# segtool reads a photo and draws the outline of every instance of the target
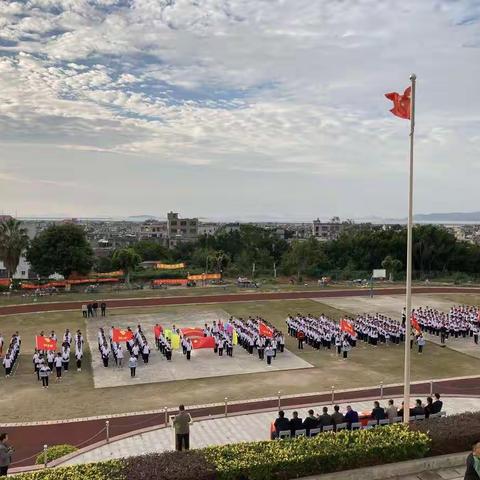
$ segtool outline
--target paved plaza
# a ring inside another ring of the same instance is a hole
[[[212,308],[212,310],[191,312],[166,311],[161,313],[137,315],[109,315],[109,317],[94,317],[87,322],[87,337],[92,353],[92,366],[95,388],[102,388],[151,383],[157,383],[199,378],[203,378],[273,371],[312,368],[311,364],[287,350],[280,354],[272,361],[272,365],[268,366],[265,360],[261,362],[256,354],[250,355],[240,346],[235,346],[233,356],[229,357],[225,354],[221,357],[214,353],[212,349],[203,349],[193,350],[191,360],[187,361],[181,350],[173,350],[172,361],[167,361],[163,355],[155,349],[155,342],[153,328],[157,322],[165,328],[170,328],[174,325],[179,328],[186,327],[203,327],[205,323],[211,324],[215,321],[222,320],[228,320],[229,316],[224,310]],[[127,365],[129,352],[125,351],[124,367],[121,369],[116,367],[112,359],[110,359],[109,367],[105,368],[98,350],[97,334],[100,327],[104,327],[106,335],[110,330],[111,326],[125,328],[129,326],[133,329],[140,323],[152,350],[148,364],[144,364],[140,356],[136,376],[132,379]]]
[[[269,426],[276,416],[276,412],[262,412],[264,413],[247,414],[194,422],[191,428],[191,448],[200,448],[212,445],[217,445],[249,441],[269,440]],[[160,428],[149,432],[132,436],[122,440],[115,441],[80,455],[66,462],[65,464],[77,464],[144,454],[149,453],[166,451],[174,449],[174,441],[173,428]],[[448,414],[453,414],[468,411],[480,411],[480,398],[444,398],[444,408]],[[373,401],[352,403],[353,408],[360,412],[370,412],[373,406]],[[308,408],[298,409],[300,417],[305,418]],[[320,412],[321,406],[313,407],[316,413]],[[286,411],[286,416],[291,417],[292,409]],[[341,411],[345,411],[346,404],[340,404]],[[381,404],[386,407],[386,399]],[[396,404],[400,403],[402,399],[397,399]],[[328,410],[334,410],[331,405]]]
[[[362,297],[322,298],[321,302],[338,309],[358,314],[368,313],[372,314],[377,313],[381,313],[387,315],[396,320],[400,320],[405,302],[405,295],[399,295],[390,296],[382,295],[374,296],[373,298],[368,296]],[[412,304],[413,308],[424,307],[428,306],[441,311],[448,312],[455,302],[441,297],[429,294],[415,294],[412,299]],[[451,349],[480,359],[480,345],[475,345],[472,338],[468,337],[466,338],[448,338],[446,342],[446,346]],[[440,337],[424,333],[426,340],[441,345]],[[320,301],[318,298],[313,300]]]

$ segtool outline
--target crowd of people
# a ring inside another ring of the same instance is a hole
[[[360,420],[363,419],[389,424],[396,422],[404,417],[404,408],[403,401],[400,407],[396,406],[394,400],[390,399],[386,407],[382,407],[379,401],[375,401],[371,412],[365,413],[360,413],[353,409],[351,405],[347,405],[345,411],[341,412],[339,405],[335,405],[331,414],[326,406],[322,408],[322,413],[316,414],[314,410],[310,409],[304,419],[300,418],[297,411],[292,412],[292,418],[287,418],[284,411],[279,411],[278,418],[273,422],[272,439],[281,438],[287,431],[293,438],[298,432],[307,436],[312,436],[322,431],[334,431],[344,429],[360,428]],[[434,397],[427,397],[424,405],[421,399],[416,399],[414,407],[410,408],[409,414],[411,419],[422,414],[427,418],[433,415],[442,413],[443,403],[439,393],[435,393]]]
[[[55,371],[55,378],[57,382],[61,382],[63,374],[69,371],[73,346],[77,371],[81,373],[84,348],[84,337],[79,329],[73,336],[68,328],[61,338],[60,350],[57,351],[49,349],[35,348],[32,361],[37,380],[42,382],[42,388],[49,388],[49,377]],[[53,329],[47,339],[54,341],[58,347],[59,339]],[[37,338],[41,340],[47,336],[41,331]]]
[[[3,359],[2,363],[5,371],[5,375],[8,379],[12,373],[17,365],[18,357],[20,353],[21,342],[21,338],[17,330],[11,337],[10,341],[7,347],[5,349],[5,342],[4,338],[0,332],[0,359],[3,355]]]
[[[473,338],[475,344],[479,344],[480,320],[480,312],[479,307],[462,305],[463,306],[452,306],[448,312],[442,312],[436,309],[426,306],[417,308],[412,311],[412,316],[418,323],[422,331],[434,335],[439,336],[442,344],[445,344],[448,338]]]
[[[277,354],[284,352],[285,344],[285,338],[282,332],[278,330],[266,320],[258,316],[254,317],[249,316],[245,321],[243,318],[230,318],[232,323],[238,336],[238,343],[243,348],[251,355],[256,352],[260,361],[266,359],[267,365],[271,365]]]
[[[357,335],[355,331],[347,332],[341,330],[340,324],[332,320],[323,314],[318,317],[309,314],[305,315],[298,314],[294,316],[290,314],[286,320],[288,334],[298,340],[298,349],[304,349],[304,342],[316,349],[322,348],[330,350],[334,347],[338,355],[342,355],[344,359],[348,359],[348,354],[352,348],[356,346],[357,340]]]

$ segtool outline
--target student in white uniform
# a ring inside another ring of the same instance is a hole
[[[58,353],[54,360],[54,364],[56,371],[56,380],[57,382],[61,381],[62,373],[63,360],[62,355],[59,351]]]
[[[11,360],[9,355],[6,355],[4,359],[3,360],[3,365],[5,369],[5,375],[7,378],[10,377],[12,365],[12,360]]]
[[[69,369],[70,353],[70,348],[68,347],[64,347],[62,353],[62,363],[63,369],[66,373]]]
[[[49,376],[51,372],[51,370],[46,363],[42,363],[40,367],[39,374],[42,381],[42,387],[44,388],[48,388],[49,382]]]
[[[146,365],[149,361],[150,348],[147,343],[145,343],[142,349],[142,355],[143,361]]]
[[[52,370],[53,372],[54,365],[55,355],[53,351],[49,350],[47,353],[47,363],[51,371]]]
[[[116,354],[117,361],[117,365],[119,368],[123,368],[123,361],[124,355],[123,350],[121,345],[119,343]]]
[[[186,346],[186,359],[189,360],[191,359],[192,344],[190,339],[187,339]]]
[[[132,378],[135,377],[136,373],[137,362],[137,358],[132,354],[130,357],[129,362],[128,362]]]

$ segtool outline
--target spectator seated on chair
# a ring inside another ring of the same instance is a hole
[[[425,410],[423,406],[422,407],[422,402],[420,399],[416,399],[416,403],[414,408],[412,409],[411,410],[411,416],[413,417],[419,415],[423,415],[425,414]]]
[[[339,405],[335,405],[334,408],[334,412],[332,415],[332,419],[333,423],[335,426],[339,424],[341,424],[345,422],[344,415],[340,412],[340,408]]]
[[[383,420],[385,417],[385,411],[380,405],[378,401],[374,401],[374,407],[371,413],[371,416],[372,420],[378,420],[376,421]]]
[[[307,432],[307,436],[311,435],[310,434],[310,429],[315,429],[319,427],[319,423],[317,418],[314,414],[314,410],[308,410],[308,415],[303,422],[303,427]]]
[[[360,420],[359,419],[358,413],[354,410],[352,408],[349,404],[346,408],[346,413],[344,417],[345,422],[347,422],[349,430],[351,427],[352,423],[356,423]]]
[[[323,407],[323,414],[318,417],[319,425],[319,426],[323,428],[324,427],[333,425],[332,415],[328,414],[328,409],[327,407]]]
[[[432,405],[432,411],[429,413],[439,413],[441,412],[443,407],[443,403],[440,399],[440,394],[438,393],[436,393],[434,394],[435,400]]]
[[[285,414],[283,410],[280,410],[278,414],[278,418],[276,419],[274,423],[275,429],[275,434],[278,439],[279,436],[279,432],[284,431],[290,431],[290,422],[287,417],[285,419]]]
[[[295,435],[296,430],[300,430],[304,429],[303,423],[301,418],[298,417],[298,413],[299,412],[295,411],[292,413],[292,417],[290,420],[290,428],[292,437],[296,436]]]

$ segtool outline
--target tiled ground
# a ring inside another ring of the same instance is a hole
[[[255,414],[234,416],[197,422],[192,425],[191,432],[191,448],[198,448],[210,445],[233,443],[245,441],[264,440],[269,438],[269,424],[276,416],[275,411]],[[106,445],[85,453],[66,463],[70,464],[84,463],[169,450],[174,448],[173,430],[169,428],[163,428],[135,436]],[[480,399],[474,398],[446,398],[444,402],[444,408],[450,414],[466,411],[473,411],[480,410]],[[362,402],[352,404],[353,408],[360,412],[370,411],[372,407],[372,402]],[[298,412],[302,418],[306,415],[306,409],[302,409]],[[291,410],[286,410],[287,416],[291,416]],[[407,478],[401,480],[412,480],[416,477]],[[341,405],[341,410],[345,411],[345,405]],[[418,477],[422,480],[430,480],[427,478]],[[314,408],[317,413],[320,407]],[[433,478],[448,478],[446,477],[430,477]]]
[[[202,327],[206,323],[210,324],[215,320],[228,320],[228,315],[224,310],[212,308],[212,311],[199,311],[187,317],[185,312],[180,313],[173,311],[155,314],[135,315],[110,315],[107,319],[103,317],[94,317],[87,322],[87,337],[92,353],[92,364],[95,388],[101,388],[174,381],[180,380],[272,371],[310,368],[313,366],[288,350],[286,350],[275,358],[271,366],[267,366],[266,361],[260,361],[257,355],[249,355],[243,348],[235,346],[233,357],[215,355],[211,349],[201,349],[193,351],[191,360],[187,361],[181,350],[174,350],[171,362],[166,361],[162,354],[153,349],[148,364],[144,364],[140,357],[135,379],[130,377],[130,371],[126,366],[122,369],[116,368],[111,357],[108,369],[104,367],[98,349],[97,333],[99,328],[103,327],[107,333],[112,326],[123,328],[129,326],[133,329],[140,323],[150,345],[154,347],[154,337],[153,328],[156,322],[169,329],[174,323],[177,327]],[[129,358],[124,358],[125,366]]]

